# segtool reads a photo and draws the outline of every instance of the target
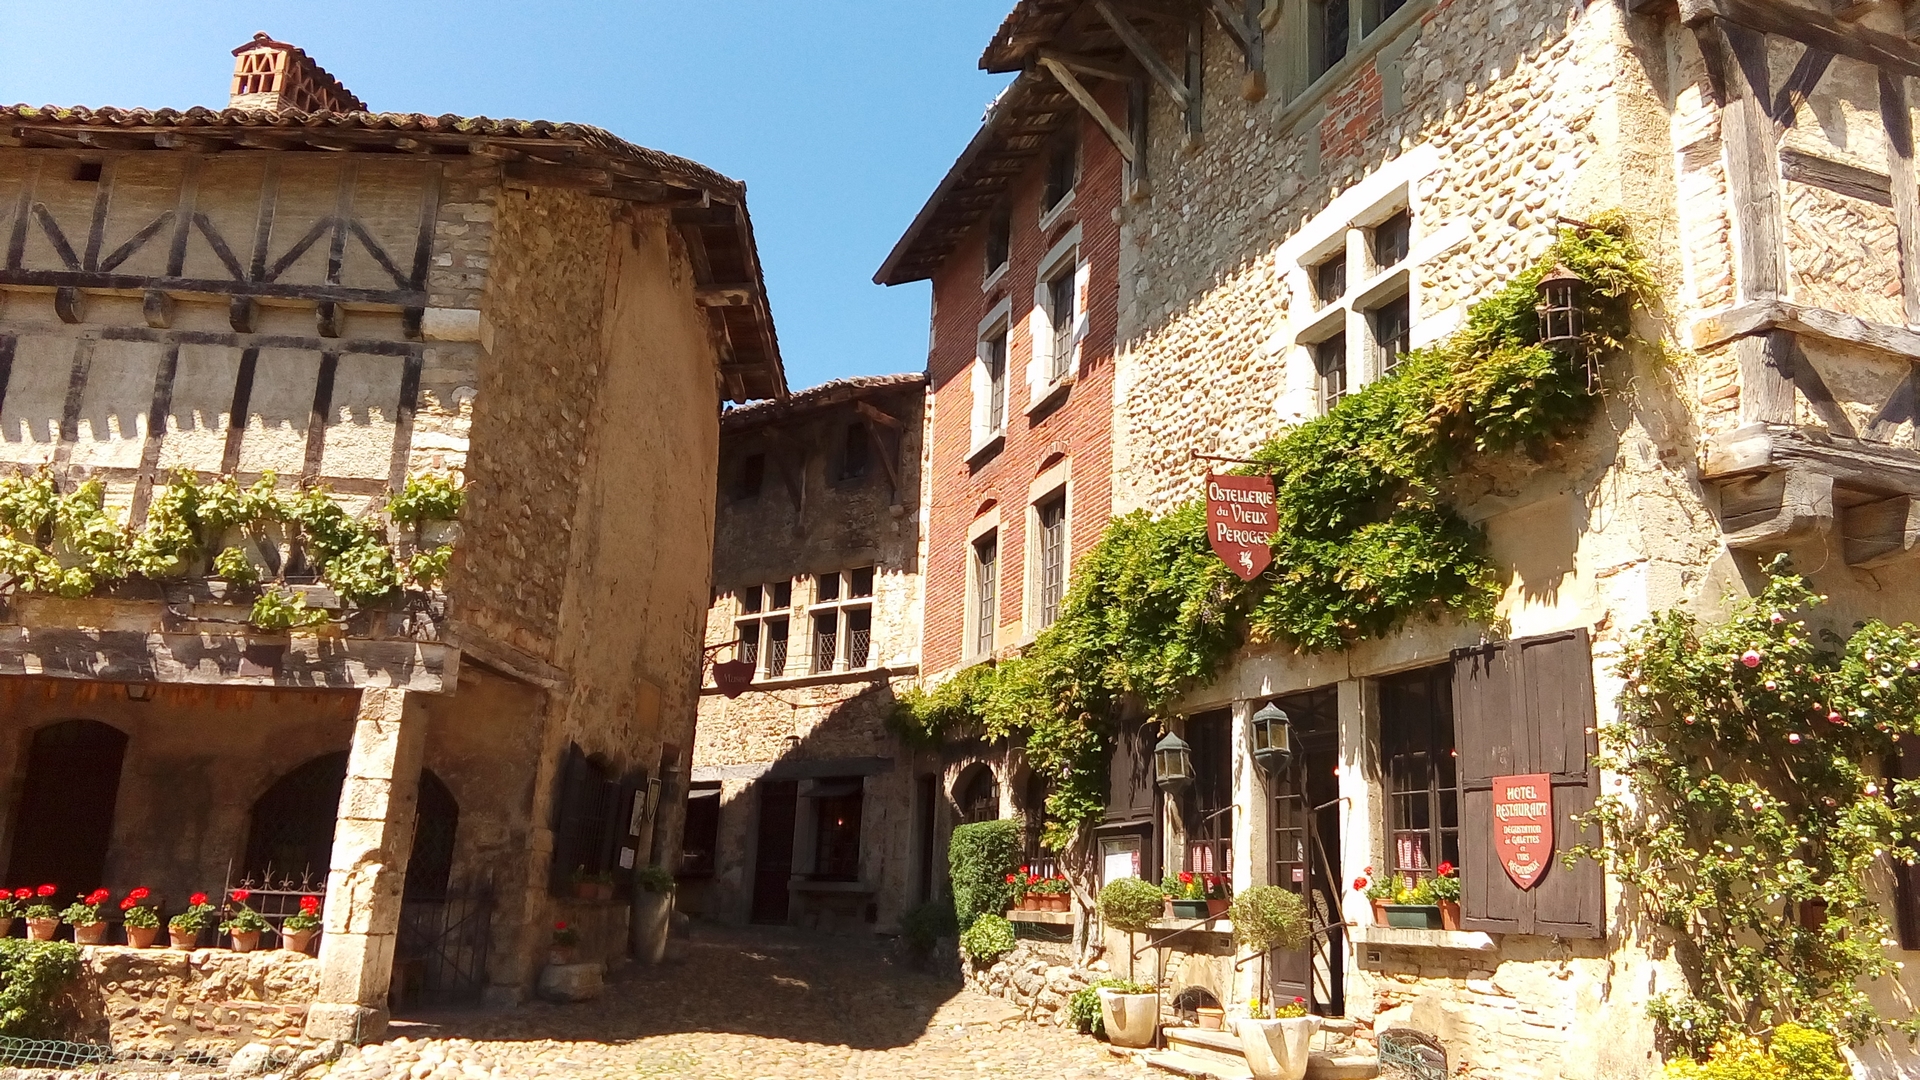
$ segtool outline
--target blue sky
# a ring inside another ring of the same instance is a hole
[[[985,106],[1007,79],[978,71],[977,58],[1013,0],[637,0],[435,3],[406,0],[285,4],[218,2],[158,3],[0,0],[0,103],[154,106],[223,105],[235,48],[259,29],[303,47],[375,109],[596,123],[630,140],[693,158],[746,182],[790,382],[796,388],[847,375],[923,369],[925,363],[928,299],[925,283],[886,289],[869,281],[887,252],[977,127]]]

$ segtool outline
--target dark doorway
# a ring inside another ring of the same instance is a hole
[[[1337,688],[1328,687],[1283,697],[1273,702],[1290,716],[1295,754],[1289,769],[1266,779],[1272,799],[1271,882],[1301,894],[1308,908],[1312,935],[1304,949],[1273,953],[1268,957],[1270,992],[1275,1001],[1303,997],[1315,1015],[1344,1016],[1344,973],[1347,942],[1341,904],[1344,879],[1341,863],[1341,805],[1338,788],[1339,744]]]
[[[26,885],[55,884],[60,899],[103,885],[127,736],[109,725],[91,720],[69,720],[43,727],[34,733],[27,757],[26,775],[15,817],[16,827],[7,869],[11,880]]]
[[[759,783],[760,800],[756,847],[756,861],[751,916],[752,923],[786,924],[789,912],[789,886],[792,875],[793,838],[798,786],[796,781],[763,781]]]
[[[965,770],[956,786],[956,803],[959,809],[960,824],[970,824],[999,819],[1001,810],[999,785],[991,766],[984,763],[976,763]]]
[[[252,808],[242,878],[256,883],[301,882],[323,890],[331,859],[334,832],[348,761],[346,751],[314,757],[285,775],[256,800]],[[459,806],[447,785],[428,769],[420,773],[415,830],[405,883],[408,899],[444,897],[449,890]]]
[[[939,781],[934,774],[923,774],[916,779],[913,836],[915,856],[914,880],[916,901],[925,902],[932,899],[936,892],[934,876],[935,808]]]
[[[418,811],[406,876],[405,895],[407,899],[438,899],[448,896],[454,853],[454,845],[459,813],[457,802],[447,785],[429,770],[423,769],[419,778]]]

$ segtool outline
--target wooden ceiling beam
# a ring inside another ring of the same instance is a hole
[[[1091,92],[1087,90],[1070,69],[1060,61],[1043,53],[1039,61],[1082,106],[1100,127],[1125,160],[1130,163],[1137,160],[1137,151],[1132,140],[1108,114]]]

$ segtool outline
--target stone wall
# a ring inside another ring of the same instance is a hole
[[[82,972],[73,996],[82,1013],[105,1029],[87,1033],[91,1038],[104,1038],[117,1053],[168,1058],[198,1050],[224,1056],[248,1043],[287,1045],[299,1042],[305,1014],[318,989],[320,964],[308,955],[273,948],[244,954],[224,949],[175,950],[98,946],[82,948]]]
[[[1068,1028],[1073,1022],[1066,1006],[1072,994],[1097,979],[1108,976],[1105,961],[1096,961],[1092,968],[1082,969],[1073,963],[1071,947],[1021,940],[1013,950],[989,966],[980,966],[963,959],[960,965],[968,988],[1006,1000],[1019,1009],[1032,1022]]]

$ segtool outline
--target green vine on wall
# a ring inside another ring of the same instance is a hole
[[[1797,1021],[1860,1043],[1883,1023],[1872,1003],[1870,983],[1894,972],[1889,926],[1876,901],[1892,863],[1910,864],[1920,856],[1920,780],[1890,779],[1889,763],[1920,734],[1920,627],[1866,622],[1845,637],[1810,627],[1804,615],[1826,601],[1788,572],[1784,555],[1768,568],[1769,582],[1759,596],[1738,602],[1724,622],[1706,623],[1680,610],[1659,615],[1635,633],[1621,659],[1623,723],[1602,728],[1603,766],[1632,784],[1604,793],[1592,814],[1604,844],[1577,853],[1599,859],[1625,886],[1642,915],[1671,942],[1689,985],[1654,999],[1649,1010],[1671,1045],[1699,1057],[1716,1043]],[[1920,1034],[1920,1016],[1889,1021],[1911,1035]]]
[[[106,508],[104,486],[92,479],[63,494],[45,470],[0,478],[0,573],[7,589],[76,599],[127,579],[174,580],[209,570],[236,586],[253,587],[270,578],[253,605],[250,620],[265,630],[313,625],[329,618],[325,609],[307,607],[305,596],[284,588],[288,571],[298,562],[350,604],[372,604],[404,588],[427,589],[443,580],[452,550],[446,544],[415,552],[402,568],[394,559],[386,522],[350,516],[323,486],[280,491],[270,471],[245,488],[230,476],[203,484],[191,472],[179,471],[152,499],[143,526],[132,530]],[[451,474],[413,475],[385,507],[395,525],[418,531],[429,522],[454,520],[465,494]],[[298,557],[282,558],[283,545]]]
[[[1328,414],[1287,430],[1253,455],[1275,476],[1278,518],[1272,567],[1252,583],[1242,583],[1209,548],[1204,503],[1189,502],[1157,518],[1140,511],[1111,521],[1098,544],[1079,561],[1059,618],[1017,657],[970,668],[930,690],[907,693],[895,713],[896,728],[912,740],[936,740],[959,729],[1023,741],[1030,765],[1052,781],[1047,844],[1069,852],[1104,810],[1108,729],[1120,697],[1131,695],[1157,714],[1190,689],[1212,679],[1231,652],[1248,642],[1282,642],[1303,650],[1331,650],[1385,635],[1415,613],[1487,619],[1500,593],[1482,538],[1446,501],[1447,478],[1475,454],[1523,449],[1538,453],[1579,425],[1596,407],[1584,370],[1537,343],[1538,284],[1557,262],[1584,280],[1584,348],[1601,360],[1626,348],[1634,306],[1651,303],[1657,292],[1651,272],[1617,216],[1583,229],[1565,229],[1544,258],[1472,308],[1461,331],[1404,357],[1393,373],[1342,399]]]

